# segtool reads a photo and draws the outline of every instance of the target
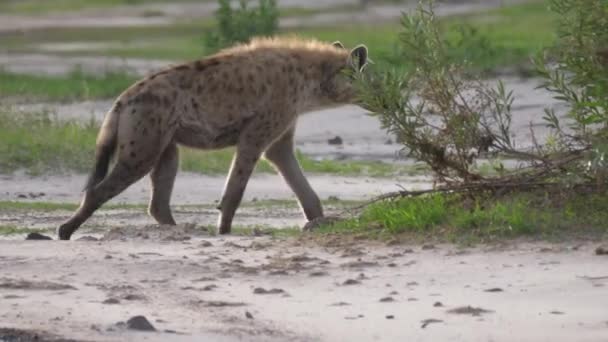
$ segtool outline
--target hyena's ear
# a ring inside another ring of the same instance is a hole
[[[344,49],[345,49],[344,45],[339,41],[336,41],[332,43],[333,46],[337,48]]]
[[[368,48],[364,45],[359,45],[354,48],[351,52],[349,59],[350,64],[359,72],[362,72],[368,63]]]

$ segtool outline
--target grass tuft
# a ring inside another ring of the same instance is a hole
[[[591,232],[603,234],[608,234],[605,223],[608,219],[608,194],[571,194],[519,193],[497,199],[481,196],[474,200],[453,194],[436,194],[425,196],[385,201],[369,205],[359,217],[327,225],[319,229],[319,233],[364,233],[371,237],[393,237],[403,234],[424,236],[447,241],[467,241],[474,240],[489,241],[499,238],[510,238],[525,236],[547,237]]]
[[[104,98],[112,98],[117,96],[122,92],[137,79],[124,72],[108,72],[97,76],[86,73],[79,69],[76,69],[67,75],[58,77],[40,75],[18,74],[0,70],[0,94],[19,98],[23,100],[50,101],[68,102]]]

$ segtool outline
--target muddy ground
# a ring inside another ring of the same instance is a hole
[[[22,336],[31,337],[34,331],[52,341],[51,335],[78,341],[448,341],[606,341],[608,337],[608,270],[606,257],[593,255],[594,243],[582,241],[561,244],[519,243],[461,249],[450,245],[408,246],[334,238],[313,241],[307,236],[286,240],[268,237],[214,237],[186,228],[117,229],[79,241],[0,241],[0,320],[3,328],[19,329]],[[138,331],[129,319],[141,315],[157,330],[149,332]],[[0,341],[13,341],[6,338],[7,331],[0,330]]]

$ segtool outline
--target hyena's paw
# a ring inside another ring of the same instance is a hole
[[[307,232],[313,231],[317,229],[322,226],[330,225],[342,220],[344,219],[337,216],[322,216],[324,217],[319,217],[307,222],[302,228],[302,231]]]
[[[57,234],[60,240],[70,240],[73,230],[66,224],[62,224],[57,230]]]

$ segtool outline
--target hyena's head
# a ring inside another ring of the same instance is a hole
[[[335,58],[322,64],[322,77],[319,92],[319,104],[323,104],[327,105],[334,104],[343,104],[355,102],[356,94],[354,82],[358,74],[363,72],[368,62],[368,50],[366,46],[362,45],[358,45],[348,53],[342,53],[338,59]],[[339,42],[332,43],[336,49],[345,50],[344,46]]]

